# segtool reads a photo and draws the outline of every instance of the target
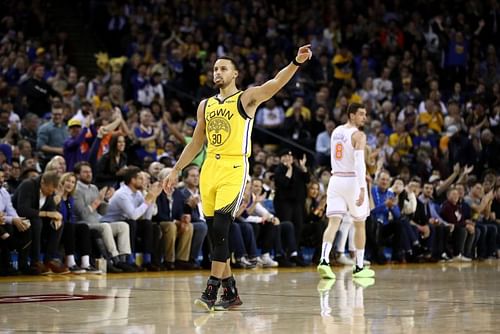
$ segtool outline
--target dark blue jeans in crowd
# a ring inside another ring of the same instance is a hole
[[[491,256],[496,256],[497,249],[499,244],[498,241],[498,229],[495,223],[491,223],[487,221],[482,221],[476,224],[476,228],[481,232],[477,244],[477,249],[478,257],[485,259]]]
[[[269,253],[273,250],[273,247],[275,243],[275,239],[279,236],[279,226],[268,223],[262,224],[256,223],[251,225],[254,231],[255,239],[256,237],[257,244],[261,249],[262,254]]]
[[[452,234],[453,236],[453,250],[454,256],[460,255],[460,254],[467,257],[471,256],[472,247],[475,235],[470,233],[466,230],[465,226],[460,226],[456,225]]]
[[[190,256],[191,260],[192,260],[196,261],[201,252],[205,238],[206,238],[208,231],[208,226],[206,222],[202,221],[198,222],[192,222],[193,228],[193,233],[191,245],[191,249]]]
[[[399,221],[402,226],[401,243],[402,250],[407,253],[411,253],[413,249],[413,247],[419,244],[418,235],[409,221],[410,220],[405,217],[401,217]]]
[[[412,226],[414,233],[418,236],[418,240],[420,244],[423,248],[426,253],[429,251],[432,252],[432,249],[434,244],[434,240],[436,236],[436,231],[435,226],[431,224],[427,224],[430,230],[430,234],[427,238],[423,238],[423,237],[418,230],[416,226]]]
[[[432,257],[436,259],[441,259],[441,255],[444,253],[447,253],[447,255],[452,256],[452,252],[448,250],[447,245],[449,239],[450,233],[450,227],[440,224],[438,225],[431,225],[434,232],[434,234],[431,230],[431,235],[434,235],[433,239],[432,248]]]
[[[277,255],[285,255],[290,254],[293,252],[298,251],[297,241],[296,238],[295,227],[293,223],[289,221],[281,221],[279,227],[278,237],[275,240],[275,251]]]
[[[231,224],[229,235],[230,233],[229,242],[230,251],[234,253],[235,257],[238,259],[244,256],[254,257],[257,256],[257,249],[254,232],[252,226],[248,223],[239,222],[235,222]]]

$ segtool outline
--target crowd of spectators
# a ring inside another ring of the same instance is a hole
[[[82,75],[82,69],[72,66],[67,32],[58,30],[47,16],[51,1],[27,1],[5,1],[0,4],[0,239],[2,274],[27,273],[98,273],[93,259],[105,257],[109,272],[198,268],[209,263],[209,242],[198,189],[199,172],[205,158],[204,149],[184,172],[179,188],[172,194],[162,193],[159,185],[193,135],[197,102],[216,93],[212,80],[212,65],[217,56],[231,55],[239,65],[238,88],[262,84],[289,63],[298,46],[311,43],[314,56],[275,97],[261,106],[256,115],[249,185],[240,211],[231,229],[233,264],[242,268],[306,265],[303,247],[319,250],[325,222],[325,192],[330,173],[330,135],[336,126],[345,122],[348,103],[363,102],[367,110],[367,157],[372,211],[367,223],[367,260],[378,262],[464,261],[500,257],[500,132],[500,84],[499,43],[500,6],[497,0],[465,2],[420,0],[412,1],[290,1],[281,6],[265,1],[99,1],[79,2],[91,19],[90,25],[112,58],[123,57],[123,66],[97,66],[93,76]],[[350,229],[340,229],[336,256],[340,263],[350,264],[346,236]],[[12,267],[11,251],[18,251],[18,267]]]

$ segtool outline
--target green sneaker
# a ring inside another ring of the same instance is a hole
[[[335,279],[321,279],[318,284],[317,287],[318,292],[321,292],[319,293],[330,291],[333,286],[335,283]]]
[[[321,278],[324,279],[335,279],[336,277],[331,268],[329,264],[323,261],[317,266],[317,270],[320,275]]]
[[[370,278],[375,277],[375,273],[373,270],[366,267],[360,268],[357,266],[355,266],[353,272],[353,277],[356,278]]]

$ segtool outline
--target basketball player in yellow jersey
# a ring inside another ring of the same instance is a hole
[[[173,170],[163,182],[165,192],[171,192],[178,181],[178,174],[190,163],[200,150],[206,137],[208,142],[207,155],[200,177],[200,188],[203,211],[207,221],[212,249],[211,254],[212,266],[206,289],[202,294],[201,298],[196,300],[195,304],[207,310],[226,309],[242,304],[237,292],[234,279],[231,272],[228,238],[230,225],[233,221],[242,199],[248,171],[248,158],[251,152],[250,139],[254,116],[259,105],[272,97],[293,77],[300,65],[312,57],[310,45],[300,47],[295,58],[272,79],[260,86],[251,87],[242,92],[236,86],[235,81],[238,76],[237,64],[230,57],[222,57],[216,60],[213,69],[214,84],[220,89],[218,94],[201,102],[197,111],[197,121],[192,140],[184,149]],[[222,284],[223,290],[221,300],[216,303],[218,290]]]

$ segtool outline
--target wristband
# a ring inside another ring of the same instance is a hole
[[[295,57],[292,61],[293,64],[299,67],[303,65],[303,63],[301,63],[297,62],[296,58]]]

